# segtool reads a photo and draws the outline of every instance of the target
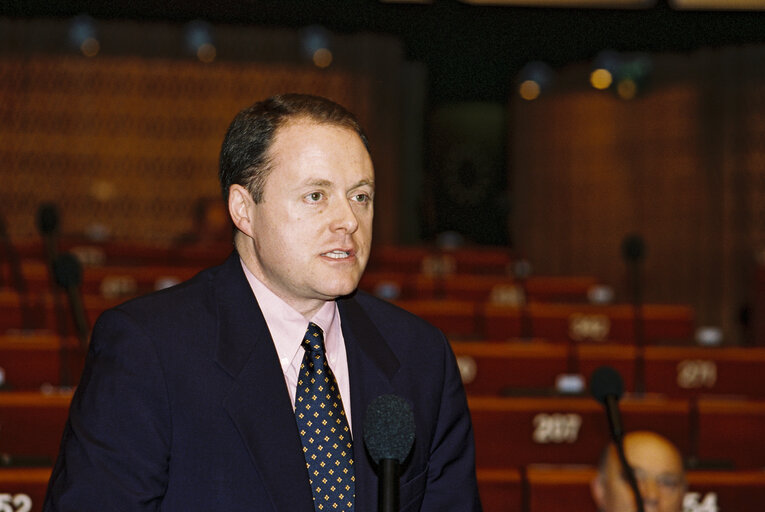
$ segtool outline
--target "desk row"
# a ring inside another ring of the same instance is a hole
[[[477,475],[482,504],[485,512],[568,512],[572,510],[595,510],[595,505],[590,495],[589,484],[596,474],[593,467],[531,466],[522,470],[516,469],[499,470],[479,469]],[[690,471],[688,475],[689,486],[684,501],[688,512],[707,512],[719,510],[734,510],[738,512],[760,512],[765,501],[765,471]],[[48,480],[51,472],[51,468],[1,468],[0,473],[0,506],[2,510],[41,512]]]
[[[606,365],[614,368],[621,374],[627,392],[655,393],[684,398],[708,395],[765,398],[765,347],[749,347],[646,346],[641,348],[632,345],[602,344],[564,345],[538,340],[526,340],[514,342],[452,342],[467,394],[502,396],[567,394],[587,393],[589,377],[596,368]]]
[[[536,463],[575,464],[593,464],[609,436],[606,418],[599,404],[590,398],[515,398],[469,397],[469,405],[475,433],[478,466],[486,468],[511,468]],[[674,442],[686,458],[699,460],[703,464],[737,469],[765,467],[765,445],[760,441],[765,428],[765,401],[712,399],[682,400],[657,397],[639,398],[628,398],[622,401],[623,422],[627,430],[651,430],[661,433]],[[72,392],[0,392],[0,423],[3,427],[0,443],[0,453],[28,460],[52,461],[56,458]]]
[[[692,307],[684,305],[646,305],[638,309],[628,305],[544,304],[530,304],[524,307],[500,306],[490,303],[449,300],[420,300],[416,301],[394,301],[398,305],[423,318],[438,327],[452,339],[506,340],[516,338],[542,338],[556,342],[572,342],[576,343],[603,342],[635,343],[640,344],[691,343],[695,335],[695,316]],[[69,321],[69,308],[64,296],[57,297],[46,294],[31,295],[24,300],[15,293],[0,290],[0,334],[12,329],[57,329],[60,314]],[[83,299],[85,314],[91,324],[103,310],[120,303],[125,299],[86,295]]]

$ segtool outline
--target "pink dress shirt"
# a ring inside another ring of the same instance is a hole
[[[308,319],[285,302],[254,276],[242,261],[242,267],[263,314],[276,349],[284,375],[287,388],[294,408],[298,375],[305,351],[300,345],[310,321],[321,327],[324,333],[327,360],[339,386],[342,400],[349,426],[352,430],[349,373],[345,346],[337,304],[333,301],[326,302],[312,319]]]

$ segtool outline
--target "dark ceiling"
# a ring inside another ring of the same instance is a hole
[[[698,49],[765,42],[765,12],[704,12],[676,11],[660,0],[655,7],[640,10],[564,9],[473,6],[451,0],[422,5],[382,3],[377,0],[337,1],[259,0],[137,0],[108,2],[91,0],[7,0],[0,3],[0,16],[15,18],[51,17],[63,18],[86,13],[97,19],[120,19],[183,22],[201,18],[213,23],[278,27],[300,27],[317,24],[340,33],[373,32],[392,34],[402,39],[409,59],[425,63],[429,71],[431,101],[436,102],[470,100],[506,101],[512,78],[524,64],[532,60],[543,60],[555,67],[592,58],[601,50],[660,52],[690,52]]]

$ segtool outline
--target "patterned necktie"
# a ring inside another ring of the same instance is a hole
[[[296,420],[300,433],[316,511],[352,512],[354,507],[355,479],[354,475],[352,441],[338,386],[326,359],[322,329],[314,323],[309,323],[302,345],[305,352],[299,375],[296,396]]]

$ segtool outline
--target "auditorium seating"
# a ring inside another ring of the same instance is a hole
[[[16,512],[41,512],[48,481],[51,473],[51,467],[30,468],[18,467],[1,467],[0,472],[0,510]]]
[[[21,300],[17,293],[5,290],[0,292],[0,335],[9,331],[28,330],[40,330],[57,333],[62,332],[59,324],[63,325],[66,333],[74,333],[74,325],[68,300],[65,293],[61,291],[32,294],[28,294],[28,316],[31,322],[25,325],[25,315]],[[98,295],[84,295],[82,299],[85,316],[91,326],[103,311],[124,302],[125,297],[105,297]]]
[[[495,468],[510,468],[536,463],[587,463],[601,450],[605,440],[609,439],[608,421],[600,404],[588,397],[510,397],[502,398],[469,396],[468,400],[476,439],[476,462],[478,467]],[[630,430],[653,430],[661,432],[675,443],[684,455],[689,455],[691,448],[689,441],[691,430],[689,401],[652,397],[640,399],[629,398],[622,400],[621,405],[624,426]]]
[[[717,461],[724,464],[729,464],[736,468],[765,468],[765,444],[762,439],[765,432],[765,401],[759,400],[712,398],[704,397],[697,400],[698,428],[698,458],[703,461]]]
[[[76,385],[84,366],[85,350],[74,337],[62,340],[59,336],[40,334],[32,335],[18,334],[16,335],[0,335],[0,367],[4,375],[3,390],[38,390],[44,386]]]
[[[642,322],[636,325],[635,309],[629,305],[554,304],[531,303],[524,310],[526,328],[523,335],[559,342],[610,342],[635,343],[636,337],[641,331],[643,341],[648,344],[671,342],[688,342],[692,340],[695,330],[693,310],[689,307],[681,305],[644,305],[639,311]],[[485,335],[487,339],[508,339],[512,336],[505,327],[507,317],[514,317],[517,313],[513,307],[487,304],[482,312],[485,319]],[[636,327],[641,327],[640,331],[636,331]]]
[[[522,472],[517,469],[505,470],[479,469],[476,473],[484,512],[561,512],[594,510],[594,503],[591,497],[589,485],[596,472],[592,466],[546,466],[532,465]],[[765,499],[765,471],[689,471],[688,476],[689,486],[686,495],[686,503],[706,504],[715,503],[717,507],[711,510],[746,512],[759,512]],[[49,467],[35,468],[0,468],[0,496],[7,495],[14,511],[23,510],[22,506],[29,504],[28,512],[40,512],[51,471]],[[709,508],[698,511],[708,512]]]
[[[56,459],[72,395],[71,390],[58,391],[52,390],[46,393],[38,392],[0,392],[0,424],[3,428],[0,432],[0,453],[21,458],[41,459],[50,464]]]
[[[535,394],[552,392],[555,388],[557,376],[571,371],[571,360],[568,348],[560,344],[553,344],[538,340],[499,343],[485,342],[451,342],[452,348],[457,358],[466,392],[470,395],[482,395]]]
[[[467,338],[475,338],[480,335],[481,329],[475,303],[468,301],[446,300],[396,300],[395,304],[439,327],[447,336],[454,339]]]
[[[765,471],[695,471],[691,470],[687,474],[688,487],[684,501],[687,505],[687,512],[727,511],[753,512],[762,510],[762,504],[765,500]],[[549,466],[535,465],[527,468],[525,474],[527,494],[528,512],[567,512],[573,510],[595,510],[595,505],[590,492],[590,482],[597,475],[593,466]],[[484,503],[485,512],[505,510],[488,495],[488,499]],[[508,486],[512,487],[512,481],[508,481]]]
[[[697,396],[707,394],[713,394],[717,396],[730,395],[765,398],[765,347],[721,347],[713,348],[691,347],[663,347],[653,346],[644,349],[646,392],[659,392],[674,396]]]
[[[595,368],[610,364],[622,374],[628,395],[620,402],[625,428],[657,430],[674,441],[685,455],[703,466],[731,468],[735,471],[691,472],[691,490],[701,502],[714,492],[719,505],[729,510],[755,510],[765,491],[765,478],[757,469],[765,467],[765,452],[760,442],[765,426],[765,348],[724,347],[704,348],[692,345],[695,318],[691,308],[683,305],[645,305],[639,312],[642,322],[636,329],[634,308],[628,305],[594,305],[585,303],[595,278],[570,276],[532,276],[520,282],[512,277],[510,253],[499,249],[443,251],[420,247],[404,248],[376,248],[360,287],[369,291],[391,293],[388,299],[440,327],[450,339],[463,377],[475,430],[479,483],[486,511],[554,512],[566,503],[566,510],[592,510],[588,485],[593,463],[608,438],[608,424],[601,406],[587,395],[587,379]],[[5,371],[5,385],[0,396],[0,454],[23,465],[45,465],[42,469],[0,468],[0,495],[28,495],[38,511],[50,465],[56,456],[72,393],[56,386],[76,383],[84,361],[84,350],[74,338],[66,294],[58,292],[69,334],[65,339],[66,353],[61,353],[56,304],[39,243],[22,264],[29,288],[25,309],[17,292],[0,288],[0,367]],[[188,279],[201,268],[223,261],[231,245],[170,250],[119,244],[78,244],[62,244],[91,263],[85,267],[82,289],[87,316],[91,324],[104,309],[156,288],[159,282]],[[561,375],[582,375],[580,394],[562,395],[555,389]],[[566,464],[586,465],[574,469]],[[72,372],[67,379],[62,368]]]

